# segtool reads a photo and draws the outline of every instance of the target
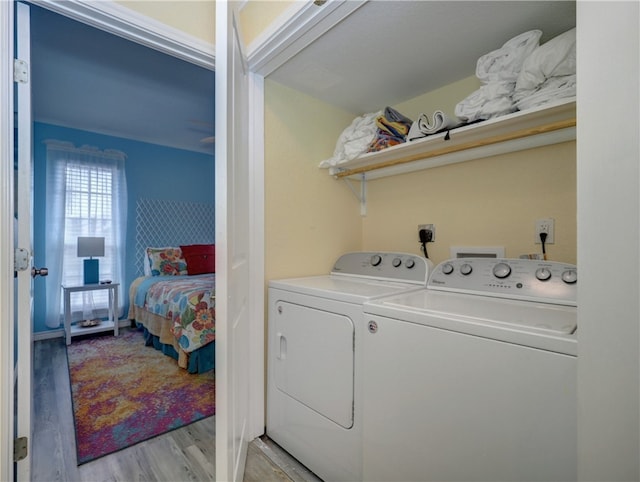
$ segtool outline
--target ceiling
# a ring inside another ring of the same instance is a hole
[[[33,112],[36,121],[194,151],[213,154],[214,144],[200,141],[214,134],[214,72],[96,29],[33,5],[31,11],[32,86]]]
[[[404,101],[475,74],[476,63],[479,57],[501,47],[507,41],[517,35],[533,29],[542,29],[541,44],[576,25],[576,3],[571,1],[369,1],[323,36],[272,73],[269,78],[359,115]]]
[[[401,102],[474,74],[477,58],[500,47],[510,38],[535,28],[543,30],[542,43],[575,26],[575,1],[384,1],[376,0],[367,3],[271,74],[269,78],[359,115]],[[213,154],[214,144],[200,141],[213,135],[214,113],[214,72],[96,29],[41,8],[32,5],[32,78],[34,118],[38,121],[189,150]]]

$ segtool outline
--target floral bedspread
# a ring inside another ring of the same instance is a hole
[[[147,279],[140,284],[136,293],[135,304],[172,322],[172,332],[181,348],[188,353],[193,351],[215,340],[215,274],[190,276],[154,276]]]

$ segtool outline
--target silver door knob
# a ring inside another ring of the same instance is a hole
[[[32,277],[34,278],[39,275],[43,277],[47,276],[48,274],[48,268],[39,268],[41,269],[32,268],[31,273]]]

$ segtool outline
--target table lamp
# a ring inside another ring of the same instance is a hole
[[[93,257],[104,256],[105,249],[104,246],[104,237],[78,237],[77,248],[77,257],[90,257],[84,260],[84,284],[99,284],[99,260],[93,258]]]

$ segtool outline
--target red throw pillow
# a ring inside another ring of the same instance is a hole
[[[215,244],[207,244],[205,245],[192,245],[180,246],[187,265],[187,271],[189,275],[211,273],[215,272]]]

